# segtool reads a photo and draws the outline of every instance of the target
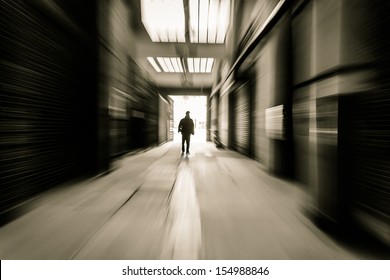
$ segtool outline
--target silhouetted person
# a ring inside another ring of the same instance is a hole
[[[181,132],[182,134],[182,152],[183,154],[185,150],[183,149],[185,148],[184,144],[186,141],[186,153],[189,154],[190,142],[191,133],[193,136],[194,134],[194,123],[192,119],[191,119],[189,115],[191,113],[188,111],[187,110],[185,118],[181,119],[181,120],[178,127],[178,132]]]

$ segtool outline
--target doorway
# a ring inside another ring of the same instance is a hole
[[[191,142],[196,143],[206,143],[207,127],[207,96],[200,96],[178,95],[170,96],[174,102],[174,135],[173,142],[181,142],[181,135],[178,131],[178,126],[181,119],[185,117],[186,111],[190,111],[190,117],[193,119],[195,128],[195,134],[191,137]]]

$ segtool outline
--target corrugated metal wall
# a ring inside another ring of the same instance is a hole
[[[363,1],[363,3],[357,3],[348,0],[343,7],[346,13],[343,24],[347,30],[355,30],[357,23],[365,43],[356,42],[352,33],[343,32],[348,35],[343,42],[346,46],[342,54],[345,60],[357,62],[362,55],[366,62],[370,58],[373,62],[362,79],[366,86],[364,90],[349,97],[349,107],[355,110],[348,112],[349,121],[346,125],[350,136],[348,146],[350,150],[350,159],[351,167],[349,171],[352,208],[357,218],[371,230],[375,227],[375,232],[390,245],[390,121],[390,37],[385,35],[390,24],[388,13],[390,6],[389,1],[381,2]],[[346,9],[347,5],[355,9]]]
[[[135,149],[144,148],[149,146],[158,144],[159,140],[159,97],[157,88],[150,81],[146,73],[138,65],[133,58],[136,50],[135,46],[134,35],[131,24],[134,13],[126,2],[122,0],[114,1],[102,0],[105,4],[102,16],[107,19],[103,21],[101,43],[108,51],[103,54],[103,59],[106,63],[106,67],[103,70],[102,76],[106,79],[106,86],[102,95],[108,95],[109,145],[109,157],[113,159]]]
[[[251,114],[250,109],[250,93],[247,82],[242,85],[233,93],[234,97],[234,131],[233,148],[240,152],[244,154],[249,154],[250,136],[250,118]]]
[[[106,69],[107,85],[108,104],[109,124],[109,154],[111,159],[126,153],[139,142],[143,143],[145,124],[142,122],[145,117],[145,113],[140,110],[134,111],[134,103],[140,102],[138,95],[137,65],[130,56],[134,49],[134,43],[132,40],[132,31],[130,25],[131,12],[123,1],[107,1],[107,6],[102,17],[107,17],[103,42],[106,42],[106,47],[109,51],[106,53],[108,64]],[[136,134],[134,133],[138,133],[137,137],[133,139],[131,136]],[[140,121],[135,118],[140,118]]]
[[[0,214],[36,194],[66,181],[108,171],[112,159],[133,149],[159,144],[159,96],[156,88],[132,58],[135,50],[130,17],[134,15],[127,1],[92,0],[44,1],[30,1],[8,0],[1,2],[0,31],[1,40],[0,81],[1,88],[0,107]]]
[[[2,56],[0,68],[1,92],[0,98],[1,106],[0,128],[2,132],[0,138],[1,147],[0,176],[1,184],[0,212],[16,204],[35,193],[71,178],[93,171],[95,166],[96,132],[95,118],[96,114],[96,83],[97,79],[95,30],[96,10],[94,1],[68,1],[58,6],[55,2],[47,3],[10,0],[1,2],[0,30],[1,38],[0,52]],[[58,14],[52,15],[51,10],[55,8]]]
[[[354,99],[354,104],[356,112],[352,121],[351,138],[353,137],[353,154],[351,158],[351,182],[352,198],[353,208],[374,217],[384,224],[387,224],[387,230],[383,229],[384,233],[389,233],[390,227],[390,151],[390,92],[388,90],[372,94],[373,92],[359,94]]]

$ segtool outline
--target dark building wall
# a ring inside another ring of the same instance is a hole
[[[68,181],[109,171],[111,160],[134,149],[158,144],[159,95],[157,90],[133,59],[135,55],[134,38],[131,23],[134,12],[125,1],[92,0],[80,1],[76,0],[62,1],[27,1],[9,0],[1,2],[0,31],[1,40],[0,81],[1,85],[0,104],[0,146],[0,214],[42,191]]]
[[[240,69],[235,69],[233,74],[228,77],[231,68],[236,60],[248,46],[255,37],[257,32],[267,19],[279,1],[271,0],[268,1],[239,1],[234,3],[233,10],[232,27],[226,39],[226,43],[227,55],[220,68],[220,78],[222,84],[218,92],[219,96],[218,101],[218,132],[220,141],[223,146],[240,150],[255,157],[258,152],[256,148],[255,131],[257,124],[256,117],[252,111],[252,103],[249,107],[244,105],[247,101],[256,103],[255,90],[257,83],[257,78],[253,76],[257,69],[252,65],[259,59],[256,56],[260,50],[256,50],[254,55],[247,59]],[[236,118],[234,110],[237,109],[237,102],[241,103],[239,116],[244,118],[244,120],[247,124],[242,126],[239,119]],[[242,139],[237,141],[241,134],[235,128],[239,129],[244,128],[247,140]],[[244,97],[238,95],[240,90]],[[249,131],[246,129],[243,127],[249,127]],[[243,141],[247,143],[238,143]]]
[[[270,32],[258,47],[257,52],[257,58],[255,66],[256,82],[254,116],[256,123],[254,126],[255,142],[255,157],[264,164],[265,168],[271,172],[283,176],[291,173],[291,159],[289,145],[291,140],[287,130],[285,121],[291,114],[289,105],[291,96],[290,85],[291,68],[290,41],[291,36],[290,23],[290,17],[286,14]],[[280,112],[274,108],[281,108]],[[271,115],[271,111],[277,112]]]
[[[126,1],[114,1],[100,0],[101,11],[99,16],[100,26],[101,63],[100,96],[102,101],[100,107],[102,124],[107,124],[101,129],[102,135],[101,141],[105,156],[109,161],[132,150],[155,145],[159,142],[159,97],[157,88],[150,82],[146,74],[135,61],[136,53],[135,37],[132,23],[135,11]]]
[[[368,227],[374,224],[375,232],[383,237],[389,229],[389,165],[388,147],[389,139],[389,71],[389,37],[384,35],[389,22],[387,1],[351,0],[296,1],[286,2],[288,7],[270,28],[265,27],[264,36],[258,34],[258,30],[266,18],[262,12],[252,20],[251,14],[260,6],[270,14],[277,2],[265,1],[256,5],[253,1],[237,3],[233,13],[236,19],[246,18],[241,23],[236,20],[227,40],[228,55],[220,71],[220,84],[213,90],[212,103],[212,117],[216,115],[220,139],[223,145],[253,157],[263,164],[264,168],[274,174],[293,176],[307,186],[312,195],[314,207],[323,215],[336,222],[359,220]],[[248,85],[249,80],[255,89],[254,95]],[[243,106],[249,98],[251,106]],[[250,53],[245,51],[249,45]]]
[[[388,229],[389,204],[390,198],[388,194],[390,167],[388,154],[389,132],[389,83],[389,57],[388,53],[389,39],[384,35],[390,19],[386,13],[389,7],[386,1],[335,1],[309,1],[293,15],[293,73],[294,83],[293,101],[295,164],[295,173],[297,178],[308,184],[313,192],[314,205],[325,217],[338,222],[355,218],[383,237]]]
[[[1,93],[0,97],[1,109],[1,133],[0,140],[1,144],[0,183],[1,187],[0,212],[47,188],[80,175],[91,174],[96,171],[96,103],[97,66],[96,27],[96,8],[95,1],[83,1],[49,2],[8,0],[1,3],[0,31],[1,37]]]
[[[232,75],[223,84],[220,91],[220,115],[219,124],[222,144],[255,158],[262,163],[265,169],[275,174],[291,176],[292,170],[292,138],[287,129],[288,123],[284,123],[287,119],[291,123],[291,20],[288,12],[258,41],[259,32],[279,1],[250,1],[237,3],[234,12],[235,17],[246,19],[239,22],[234,22],[238,25],[231,31],[236,33],[230,36],[238,39],[230,43],[235,45],[232,64],[243,55],[244,51],[249,48],[253,49],[240,64],[236,65]],[[283,108],[280,114],[281,124],[279,128],[266,126],[268,109],[277,106]],[[226,67],[230,64],[226,63],[221,72],[222,81],[226,73]],[[279,130],[279,137],[274,133],[268,133],[274,129]],[[229,132],[221,131],[228,128]],[[228,109],[228,113],[224,113],[226,108]],[[254,41],[259,42],[254,45]]]

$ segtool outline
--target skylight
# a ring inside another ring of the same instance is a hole
[[[192,73],[211,73],[213,64],[214,62],[214,58],[187,58],[188,68],[189,72]]]
[[[152,66],[157,72],[161,72],[161,71],[169,73],[180,73],[184,72],[184,69],[180,58],[178,57],[159,57],[155,58],[151,57],[147,57],[147,59]]]
[[[179,57],[157,57],[155,58],[151,57],[147,57],[147,59],[156,72],[175,73],[184,73],[185,67],[182,61]],[[214,62],[214,58],[187,58],[187,62],[188,70],[185,72],[194,73],[211,73]]]
[[[183,4],[183,0],[141,0],[141,11],[142,21],[150,37],[153,42],[185,42],[185,20]]]
[[[141,11],[142,21],[150,37],[153,42],[177,42],[181,43],[185,42],[185,18],[183,0],[141,0]],[[191,43],[201,43],[222,44],[224,43],[229,24],[230,14],[230,0],[189,0],[189,34]]]
[[[189,0],[190,28],[190,39],[191,43],[213,43],[222,44],[224,43],[229,24],[230,12],[230,0]]]

